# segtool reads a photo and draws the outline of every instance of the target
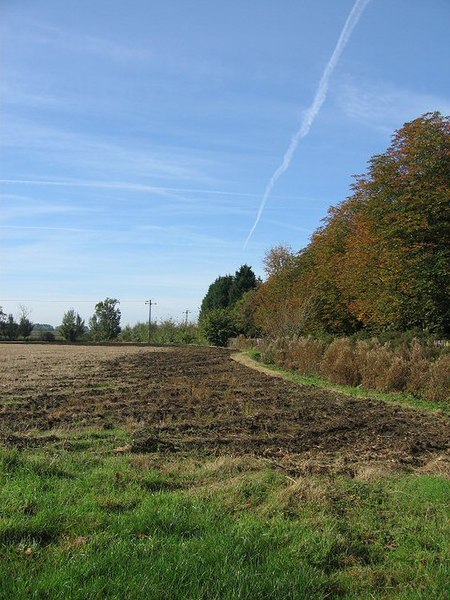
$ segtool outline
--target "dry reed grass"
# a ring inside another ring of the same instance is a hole
[[[290,342],[288,347],[289,351],[287,359],[288,366],[289,368],[298,370],[301,374],[308,375],[317,373],[321,364],[326,345],[323,342],[316,340],[310,336],[305,338],[299,337],[294,337]]]
[[[276,364],[286,368],[293,369],[304,375],[317,375],[325,377],[335,384],[357,386],[384,392],[404,392],[433,401],[450,401],[450,356],[447,345],[434,345],[422,343],[415,339],[409,344],[403,343],[394,348],[390,343],[381,344],[376,338],[354,342],[349,338],[339,338],[327,345],[322,341],[309,337],[294,337],[292,338],[280,337],[270,341],[259,341],[258,346],[262,360],[269,364]]]
[[[355,354],[348,338],[339,338],[332,342],[325,351],[320,368],[320,373],[326,377],[332,382],[341,385],[348,385],[355,386],[359,384],[359,374],[355,358]]]
[[[430,368],[430,377],[428,385],[425,391],[425,397],[430,400],[435,401],[445,400],[450,401],[450,355],[443,355],[434,362]]]

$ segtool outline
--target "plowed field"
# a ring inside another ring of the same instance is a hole
[[[34,446],[62,439],[65,431],[82,427],[124,427],[132,436],[131,452],[190,452],[246,454],[258,455],[300,471],[338,463],[350,473],[355,464],[377,463],[410,469],[421,468],[448,455],[450,423],[444,416],[368,399],[356,399],[336,393],[298,385],[261,373],[231,360],[230,351],[210,348],[178,348],[172,349],[0,344],[0,444],[10,446]]]

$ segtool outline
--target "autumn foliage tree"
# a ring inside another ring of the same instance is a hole
[[[370,160],[368,175],[357,178],[352,199],[354,213],[344,265],[345,284],[353,295],[352,311],[360,317],[364,325],[380,329],[390,328],[405,329],[414,327],[449,334],[450,246],[450,200],[449,187],[450,159],[450,120],[437,113],[429,113],[407,124],[394,134],[392,144],[384,154],[375,156]]]
[[[268,333],[310,333],[323,332],[348,334],[364,328],[377,332],[388,329],[399,330],[418,328],[444,335],[450,334],[450,200],[448,176],[450,172],[450,120],[438,113],[428,113],[404,126],[393,135],[392,143],[385,153],[372,157],[366,174],[356,177],[352,196],[330,209],[322,227],[315,232],[308,247],[296,254],[281,246],[275,247],[266,255],[267,280],[258,288],[254,301],[255,323]]]

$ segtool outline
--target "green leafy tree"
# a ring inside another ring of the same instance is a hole
[[[120,324],[121,312],[117,305],[119,304],[119,300],[115,299],[108,298],[96,304],[94,313],[89,322],[90,331],[94,340],[99,341],[107,341],[115,339],[121,331]]]
[[[20,319],[18,326],[18,335],[24,338],[25,339],[29,338],[33,330],[33,323],[26,317],[22,316]]]
[[[6,320],[4,327],[4,334],[7,339],[11,341],[16,340],[19,334],[19,324],[15,320],[13,315],[9,314]]]
[[[247,337],[253,338],[261,336],[261,330],[257,325],[255,319],[255,299],[256,289],[251,289],[244,294],[235,304],[232,310],[235,320],[237,331],[238,334],[242,334]]]
[[[29,318],[30,312],[31,312],[25,305],[20,305],[20,316],[18,326],[18,335],[25,339],[27,339],[31,334],[33,330],[33,324]]]
[[[219,346],[226,346],[229,339],[235,335],[236,335],[236,326],[234,318],[230,310],[222,308],[217,308],[207,312],[202,321],[201,326],[206,339],[212,344]]]
[[[77,341],[84,333],[85,329],[85,324],[78,313],[75,313],[74,309],[70,309],[65,313],[63,317],[62,322],[59,328],[59,332],[64,339],[68,341],[73,342]]]
[[[0,336],[3,337],[5,336],[5,331],[7,319],[7,316],[5,312],[4,314],[2,307],[0,307]]]

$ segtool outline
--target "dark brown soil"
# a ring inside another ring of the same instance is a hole
[[[35,361],[32,378],[16,378],[3,393],[0,402],[0,442],[9,445],[37,445],[33,441],[40,433],[57,434],[64,428],[123,426],[133,432],[134,440],[132,450],[139,452],[184,452],[193,450],[213,453],[254,454],[276,461],[289,455],[290,462],[314,455],[338,457],[346,462],[379,461],[412,467],[420,466],[449,450],[449,420],[442,415],[405,408],[376,400],[358,399],[332,392],[294,384],[253,370],[231,360],[229,351],[204,348],[181,348],[163,352],[138,350],[103,359],[96,354],[90,358],[89,353],[69,369],[56,369],[46,361]],[[70,362],[70,354],[66,353],[61,360]]]

